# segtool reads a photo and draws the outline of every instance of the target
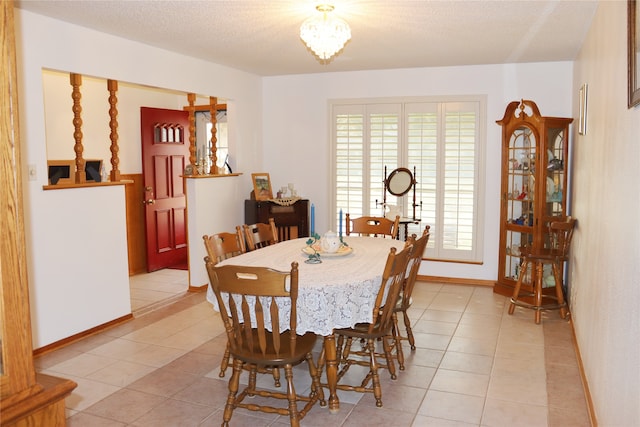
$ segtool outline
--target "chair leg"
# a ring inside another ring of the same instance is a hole
[[[275,367],[272,370],[272,374],[274,379],[274,383],[275,387],[279,387],[281,386],[280,377],[280,373],[279,368]]]
[[[541,262],[536,262],[536,276],[534,293],[535,301],[535,323],[540,324],[541,320],[542,294],[543,267],[543,265]]]
[[[513,314],[515,309],[515,303],[518,299],[523,280],[529,267],[529,261],[525,261],[522,263],[520,272],[518,276],[518,279],[512,295],[510,304],[508,312],[509,316]]]
[[[394,339],[396,350],[396,354],[398,361],[399,368],[402,372],[405,368],[404,363],[404,356],[402,346],[402,338],[400,334],[398,322],[397,313],[395,312],[393,313],[392,338]],[[387,339],[382,339],[385,341]],[[386,357],[389,359],[389,356]]]
[[[397,379],[396,371],[395,366],[391,352],[392,351],[388,341],[388,337],[386,336],[382,338],[383,349],[387,365],[390,375],[391,379],[393,380]],[[402,347],[397,345],[397,356],[398,354],[399,364],[402,363],[402,367],[404,362],[402,352]],[[401,357],[403,362],[400,362]]]
[[[322,387],[320,384],[320,379],[322,372],[319,363],[317,368],[313,361],[313,357],[311,353],[307,353],[306,360],[309,368],[309,372],[312,379],[311,393],[309,397],[313,398],[317,395],[320,404],[323,408],[326,404]],[[320,358],[319,361],[320,364]]]
[[[249,378],[247,390],[247,395],[251,397],[255,395],[256,386],[257,370],[257,366],[254,364],[250,366],[249,374]]]
[[[413,351],[416,349],[414,336],[412,332],[411,323],[410,319],[406,311],[407,310],[402,310],[405,327],[408,341],[409,341],[411,350]]]
[[[290,419],[290,425],[293,427],[299,427],[300,423],[299,414],[297,408],[297,401],[295,389],[293,382],[293,375],[291,363],[284,366],[285,376],[287,383],[287,392],[288,408]]]
[[[225,372],[228,366],[228,365],[230,358],[230,352],[228,340],[226,346],[225,351],[223,357],[221,361],[219,376],[221,378],[225,376]]]
[[[553,263],[552,268],[554,276],[555,284],[556,295],[558,303],[560,306],[560,314],[562,319],[565,319],[567,316],[567,312],[562,285],[561,266],[557,263]]]
[[[382,398],[382,394],[377,363],[375,353],[375,342],[372,338],[368,340],[368,345],[370,360],[370,373],[372,377],[373,387],[373,392],[377,407],[383,407],[381,396]]]
[[[235,406],[236,396],[238,391],[240,375],[242,371],[243,367],[243,363],[241,360],[235,359],[233,365],[233,372],[228,385],[229,392],[223,415],[223,426],[229,426],[229,422],[232,416],[233,410]]]

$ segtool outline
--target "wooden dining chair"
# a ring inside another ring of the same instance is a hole
[[[240,226],[236,226],[236,233],[222,232],[211,235],[204,235],[203,238],[206,250],[208,255],[213,262],[216,263],[240,254],[246,252],[245,237]]]
[[[550,222],[549,227],[549,241],[547,246],[532,252],[523,247],[521,251],[522,261],[518,278],[510,303],[508,314],[513,315],[516,305],[535,310],[535,324],[541,324],[541,311],[559,309],[561,318],[565,319],[568,315],[566,302],[563,289],[563,277],[564,265],[568,258],[573,233],[577,220],[570,215],[563,219]],[[543,278],[545,265],[551,265],[553,283],[548,286],[553,287],[556,295],[544,292]],[[523,284],[532,291],[524,290]]]
[[[224,325],[233,359],[233,373],[229,381],[229,391],[223,415],[223,426],[228,426],[234,410],[240,408],[289,416],[291,426],[299,426],[301,420],[318,400],[323,407],[326,403],[320,381],[320,373],[313,362],[312,351],[317,338],[316,334],[309,332],[299,335],[297,329],[298,263],[293,261],[290,271],[277,271],[269,268],[228,265],[218,267],[208,259],[206,266]],[[256,388],[256,380],[259,368],[283,367],[287,383],[286,393]],[[293,380],[293,366],[306,361],[311,379],[311,391],[308,397],[296,393]],[[286,407],[267,406],[260,400],[245,404],[244,398],[257,396],[264,398],[285,399]],[[248,385],[238,394],[241,374],[245,366],[249,369]],[[305,402],[303,409],[298,410],[298,401]]]
[[[376,401],[376,407],[382,407],[382,392],[378,369],[385,368],[390,371],[392,380],[396,378],[395,369],[390,343],[394,309],[405,278],[407,265],[413,250],[413,245],[407,244],[399,253],[395,248],[391,248],[384,267],[380,288],[377,293],[370,323],[359,323],[351,328],[334,329],[334,333],[337,337],[337,359],[339,366],[336,389],[360,392],[372,392]],[[344,384],[339,383],[347,373],[349,368],[354,365],[365,366],[369,368],[367,375],[359,385]],[[376,343],[379,339],[382,343],[386,363],[379,363],[376,351]],[[362,351],[350,351],[353,339],[366,341]],[[324,348],[318,362],[318,369],[322,371],[325,361]]]
[[[410,345],[411,350],[415,350],[415,339],[412,332],[411,323],[408,312],[412,302],[412,293],[415,285],[419,270],[430,235],[430,226],[426,225],[421,237],[419,238],[414,234],[409,241],[413,244],[413,250],[408,262],[404,282],[396,305],[393,311],[393,324],[392,333],[395,344],[395,355],[398,361],[399,369],[404,371],[404,355],[402,347],[402,340],[408,340]],[[398,313],[402,313],[406,333],[406,337],[401,335],[398,320]]]
[[[245,236],[240,226],[236,226],[236,233],[222,232],[211,235],[204,235],[203,238],[205,247],[209,258],[214,265],[224,260],[246,252],[245,240]],[[219,377],[224,377],[230,358],[229,344],[228,342],[221,361]],[[279,372],[274,371],[274,379],[276,386],[280,386],[280,379]]]
[[[244,224],[243,226],[246,242],[247,250],[251,251],[274,244],[279,242],[278,231],[273,218],[269,218],[269,224],[259,223],[248,225]]]
[[[393,238],[398,238],[400,216],[397,215],[393,221],[385,217],[365,216],[357,218],[351,218],[349,213],[346,213],[345,220],[345,231],[347,236],[356,233],[360,235],[379,237],[384,237],[389,236]]]

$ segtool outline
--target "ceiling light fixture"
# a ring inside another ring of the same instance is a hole
[[[347,41],[351,38],[351,31],[349,25],[343,20],[330,13],[334,10],[334,5],[324,4],[318,4],[315,9],[320,13],[305,20],[300,27],[300,37],[319,59],[326,62],[342,49]]]

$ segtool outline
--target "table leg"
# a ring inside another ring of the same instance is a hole
[[[336,348],[335,335],[332,334],[324,337],[324,344],[326,368],[327,383],[329,390],[329,397],[328,401],[329,411],[336,414],[339,410],[339,400],[336,392],[337,378],[337,361]]]

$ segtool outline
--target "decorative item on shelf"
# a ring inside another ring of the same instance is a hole
[[[299,200],[301,200],[301,197],[278,197],[280,198],[270,199],[268,201],[272,202],[281,206],[290,206],[294,204]]]
[[[550,159],[547,168],[550,171],[556,171],[561,170],[564,168],[562,159],[554,158]]]
[[[264,173],[252,173],[252,178],[254,190],[254,195],[255,199],[260,201],[265,200],[272,200],[273,196],[271,184],[270,177],[268,173],[262,172]]]
[[[288,187],[289,191],[291,197],[295,197],[297,196],[297,192],[293,183],[288,183]]]
[[[549,202],[554,202],[558,203],[562,201],[562,190],[560,189],[556,190],[558,191],[553,192],[550,198],[549,197]]]

